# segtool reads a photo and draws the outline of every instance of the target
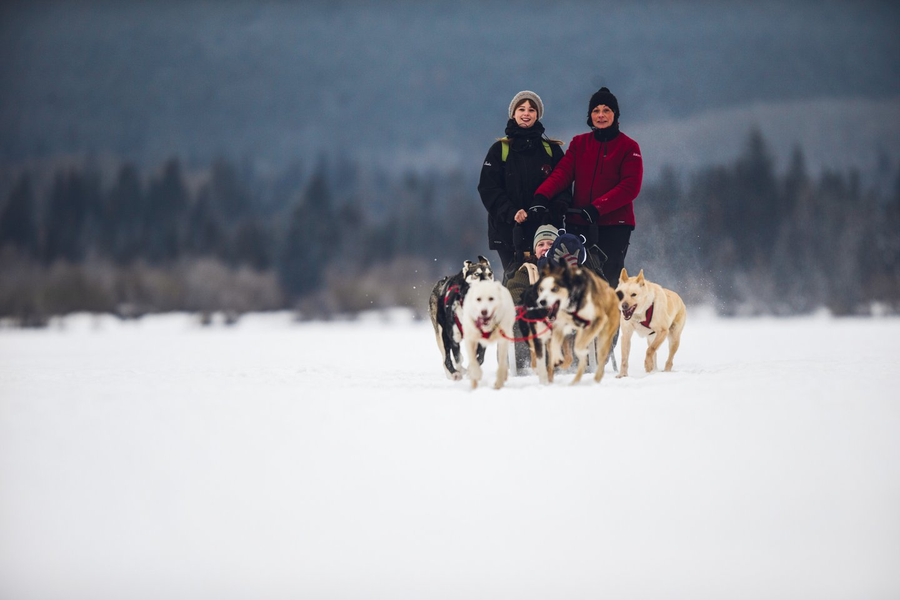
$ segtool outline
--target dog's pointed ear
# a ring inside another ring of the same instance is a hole
[[[641,269],[637,277],[637,283],[643,285],[644,281],[645,281],[643,271],[643,269]]]
[[[626,269],[623,267],[620,274],[620,281],[623,280],[627,280],[629,277]]]
[[[485,257],[481,255],[479,255],[478,258],[480,263],[483,263],[489,266],[490,266],[490,264],[489,260]]]
[[[476,264],[469,260],[466,260],[464,261],[463,270],[467,270]]]

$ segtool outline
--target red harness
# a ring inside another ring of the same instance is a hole
[[[518,342],[519,341],[527,341],[539,337],[544,334],[552,328],[552,326],[547,319],[529,319],[524,316],[527,311],[526,307],[517,307],[517,311],[516,320],[518,320],[535,323],[542,322],[547,325],[547,329],[535,335],[518,338],[514,337],[509,337],[501,330],[500,335],[510,341]],[[460,286],[452,286],[447,291],[444,298],[444,304],[447,304],[453,292],[458,292]],[[454,311],[454,322],[461,336],[463,333],[463,325]],[[491,332],[486,332],[479,328],[483,339],[489,339]],[[574,317],[582,321],[586,324],[590,323],[576,316]],[[460,305],[463,305],[463,298],[459,298]]]
[[[444,301],[444,305],[446,306],[450,300],[452,292],[459,292],[459,286],[451,286],[445,294]],[[461,336],[462,336],[463,328],[461,323],[454,310],[453,315],[455,325],[456,325]],[[461,306],[463,304],[463,300],[462,296],[459,300]]]
[[[647,310],[645,314],[645,320],[639,323],[649,329],[651,328],[650,324],[653,314],[654,304],[651,305]]]
[[[573,320],[577,322],[582,328],[587,327],[592,322],[588,320],[581,317],[576,313],[570,313]]]
[[[452,292],[457,291],[459,290],[459,286],[451,286],[447,291],[444,298],[444,303],[447,304],[448,300],[449,299]],[[460,299],[460,303],[462,303],[462,299]]]
[[[480,318],[476,320],[476,327],[481,334],[482,339],[489,339],[491,334],[495,330],[498,328],[499,324],[495,324],[490,330],[486,332],[478,322],[482,320]],[[493,319],[493,312],[488,319],[488,323]],[[502,330],[500,330],[502,336]]]
[[[463,328],[461,323],[457,315],[454,312],[454,321],[459,331],[461,337],[463,334]]]
[[[519,338],[506,336],[501,329],[501,335],[506,339],[514,342],[527,341],[538,338],[552,329],[552,324],[550,323],[548,318],[538,319],[531,319],[526,317],[525,314],[529,310],[523,306],[518,306],[516,318],[517,321],[523,321],[531,323],[543,323],[547,326],[545,330],[530,336],[526,336]]]
[[[531,336],[517,337],[511,337],[506,335],[501,328],[500,335],[508,341],[517,342],[528,341],[539,337],[552,329],[552,325],[547,318],[541,319],[530,319],[524,316],[528,309],[522,306],[518,306],[517,309],[516,320],[532,323],[543,323],[547,326],[545,330]],[[488,339],[490,336],[490,332],[486,332],[479,327],[483,339]]]

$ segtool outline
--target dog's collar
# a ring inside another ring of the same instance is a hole
[[[495,323],[487,332],[481,326],[475,325],[481,334],[482,339],[490,339],[490,337],[497,328],[499,324]]]
[[[489,339],[491,334],[496,328],[496,326],[485,332],[481,327],[477,327],[483,339]],[[462,324],[458,318],[458,317],[454,316],[454,320],[458,328],[461,335],[463,334],[463,328]]]
[[[590,325],[591,321],[580,316],[577,309],[574,311],[569,311],[567,308],[566,311],[576,323],[579,327],[586,327]]]
[[[654,304],[651,304],[647,310],[645,314],[645,320],[639,323],[649,329],[651,328],[650,324],[653,314]]]
[[[495,322],[491,328],[487,332],[479,325],[478,325],[476,320],[476,327],[480,332],[483,339],[489,339],[491,335],[498,326],[500,324]],[[494,322],[494,312],[489,316],[490,322]]]
[[[576,312],[570,314],[573,320],[577,322],[581,327],[587,327],[592,321],[585,319],[577,314],[577,310]]]

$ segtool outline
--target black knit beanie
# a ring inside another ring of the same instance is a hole
[[[607,106],[613,111],[615,116],[614,125],[618,125],[620,113],[618,103],[616,97],[611,93],[609,89],[605,87],[601,87],[598,91],[593,94],[590,100],[588,111],[587,123],[589,127],[593,127],[593,123],[591,117],[591,113],[596,106],[601,105]]]

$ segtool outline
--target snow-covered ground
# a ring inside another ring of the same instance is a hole
[[[122,324],[108,317],[74,316],[45,331],[0,330],[0,598],[9,600],[202,599],[773,599],[894,599],[900,591],[900,319],[721,319],[693,310],[672,373],[642,373],[643,339],[633,346],[631,378],[567,385],[572,375],[560,375],[552,386],[539,386],[536,376],[514,377],[502,391],[491,390],[496,362],[489,352],[484,386],[446,380],[430,325],[396,315],[343,323],[293,323],[287,314],[249,315],[236,326],[202,328],[186,315],[159,316]]]

